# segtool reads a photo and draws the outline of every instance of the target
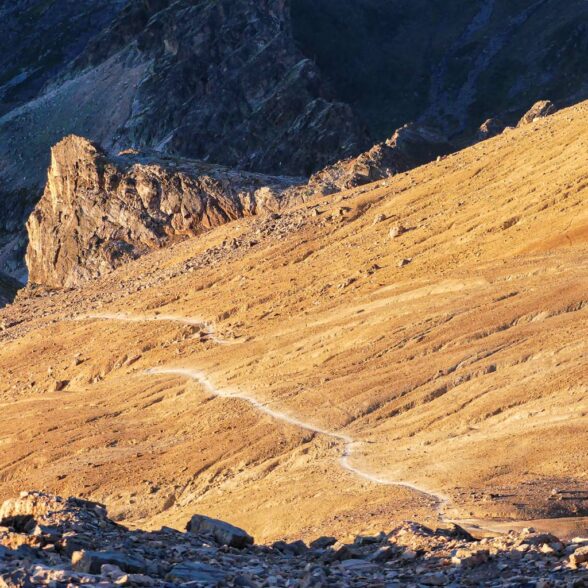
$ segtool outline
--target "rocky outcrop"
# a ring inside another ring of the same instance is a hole
[[[368,151],[356,157],[343,160],[318,172],[311,177],[308,186],[304,189],[310,193],[317,193],[328,194],[376,181],[398,174],[429,162],[440,156],[448,154],[454,149],[445,136],[433,129],[411,124],[398,129],[390,139],[373,147]]]
[[[109,157],[99,146],[81,137],[69,136],[53,147],[47,183],[43,196],[27,223],[29,242],[26,259],[31,283],[55,287],[74,286],[89,278],[96,277],[171,241],[188,235],[192,236],[231,220],[280,207],[282,191],[300,181],[294,178],[274,177],[238,171],[181,158],[163,157],[131,150]]]
[[[319,538],[308,546],[300,540],[290,543],[279,541],[271,546],[242,545],[238,548],[229,547],[206,530],[184,533],[165,527],[158,531],[130,530],[111,521],[102,505],[72,498],[63,498],[35,492],[24,492],[18,499],[7,501],[0,511],[0,585],[10,588],[41,586],[147,586],[159,588],[170,586],[242,586],[260,588],[264,586],[314,588],[325,586],[358,587],[375,586],[467,586],[502,587],[520,585],[539,586],[585,586],[588,581],[586,539],[565,542],[547,533],[536,533],[531,529],[491,539],[477,540],[457,525],[434,530],[410,521],[392,530],[368,536],[357,536],[353,542],[342,543],[331,537]]]
[[[503,121],[498,118],[489,118],[480,126],[476,135],[476,140],[481,141],[487,140],[500,134],[504,131],[507,125]]]
[[[556,107],[550,100],[543,100],[534,104],[524,115],[521,119],[518,124],[519,127],[527,125],[538,119],[546,117],[556,112]]]
[[[14,298],[17,292],[23,286],[19,282],[10,276],[0,272],[0,307],[10,303]]]

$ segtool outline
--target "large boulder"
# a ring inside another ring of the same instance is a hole
[[[219,520],[202,515],[194,515],[187,525],[187,530],[192,533],[212,536],[214,540],[223,545],[227,545],[232,547],[241,548],[254,543],[254,539],[247,532],[240,528]]]
[[[519,127],[528,125],[538,119],[546,117],[556,112],[556,107],[550,100],[543,100],[535,103],[523,116],[520,120],[517,126]]]

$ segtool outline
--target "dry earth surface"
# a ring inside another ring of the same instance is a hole
[[[101,501],[116,520],[146,528],[183,525],[195,511],[224,519],[247,529],[260,541],[386,530],[406,518],[433,525],[440,519],[470,519],[488,529],[503,520],[578,517],[572,523],[559,519],[563,534],[586,534],[588,509],[588,380],[587,375],[588,303],[588,104],[584,103],[398,177],[315,201],[282,214],[236,221],[138,260],[80,288],[63,291],[28,290],[0,314],[0,500],[29,488]]]

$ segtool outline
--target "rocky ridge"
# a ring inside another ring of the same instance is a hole
[[[234,170],[176,156],[166,156],[150,151],[125,150],[116,156],[107,155],[103,149],[83,138],[72,136],[65,138],[52,149],[52,159],[44,195],[27,222],[29,242],[26,259],[31,283],[53,287],[74,286],[89,278],[96,277],[169,242],[174,238],[193,235],[232,220],[262,212],[274,212],[319,196],[329,195],[388,178],[445,156],[457,148],[443,134],[434,129],[412,124],[401,128],[388,140],[353,158],[344,159],[314,174],[307,183],[301,178],[256,174]],[[557,109],[549,100],[536,103],[523,117],[518,127],[554,113]],[[499,134],[506,128],[499,121],[489,120],[480,128],[478,139],[483,140]]]
[[[157,153],[126,150],[115,156],[109,156],[101,147],[81,137],[69,136],[54,146],[44,194],[27,223],[29,245],[26,258],[31,283],[53,287],[72,287],[89,278],[97,277],[152,249],[163,246],[172,239],[196,234],[229,221],[262,212],[274,212],[317,196],[331,194],[396,175],[453,151],[446,137],[431,129],[408,125],[397,131],[391,139],[354,158],[343,160],[313,175],[307,183],[301,178],[256,174],[234,170],[176,156],[163,156]]]
[[[321,194],[330,194],[387,178],[430,162],[455,150],[449,139],[438,131],[432,128],[409,124],[397,130],[391,138],[374,146],[369,150],[356,157],[342,160],[316,173],[310,179],[307,187],[308,193]]]
[[[147,155],[132,150],[110,157],[98,146],[81,137],[69,136],[53,147],[47,185],[43,197],[28,221],[29,243],[27,254],[30,282],[52,287],[72,287],[86,279],[98,276],[152,249],[161,247],[174,239],[195,235],[231,220],[265,211],[278,210],[282,205],[281,196],[286,188],[301,182],[298,178],[272,177],[237,171],[180,158],[165,158],[152,153]]]
[[[130,530],[109,519],[103,505],[74,498],[64,498],[36,492],[22,492],[18,498],[6,501],[0,509],[0,585],[10,588],[16,587],[97,585],[103,588],[121,586],[261,587],[307,588],[383,586],[389,588],[432,586],[475,586],[496,587],[517,586],[581,588],[588,585],[588,538],[578,538],[565,542],[548,533],[538,533],[531,529],[490,538],[477,539],[456,524],[434,530],[409,521],[392,530],[372,536],[358,536],[351,542],[338,541],[335,537],[320,537],[310,543],[277,541],[270,546],[259,545],[243,530],[222,521],[200,516],[193,517],[185,533],[165,527],[153,532]]]

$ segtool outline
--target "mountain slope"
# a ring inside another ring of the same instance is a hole
[[[490,117],[501,119],[497,127],[512,123],[538,99],[552,99],[559,107],[588,97],[586,60],[588,8],[584,0],[570,0],[563,11],[558,0],[461,0],[449,3],[436,0],[278,0],[158,0],[74,1],[18,0],[0,8],[0,270],[25,280],[26,220],[42,193],[50,148],[68,134],[82,135],[110,150],[145,148],[266,174],[309,175],[341,159],[355,156],[410,122],[435,128],[464,146],[477,139],[476,129]]]
[[[194,511],[231,520],[265,541],[279,536],[314,537],[324,533],[390,528],[393,522],[409,518],[434,523],[439,519],[496,518],[534,519],[587,514],[588,484],[585,470],[588,426],[587,352],[588,216],[585,156],[588,139],[588,106],[585,102],[403,175],[300,206],[277,217],[243,219],[144,257],[76,290],[58,293],[31,290],[0,315],[11,326],[0,335],[1,403],[0,496],[7,497],[26,486],[105,502],[116,519],[149,525],[180,524]],[[586,534],[586,518],[566,523],[569,533]]]

